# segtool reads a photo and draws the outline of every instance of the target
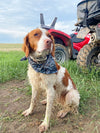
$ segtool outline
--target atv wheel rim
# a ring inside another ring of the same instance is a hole
[[[88,55],[87,65],[88,63],[89,68],[94,67],[99,68],[100,66],[100,50],[99,52],[100,48],[96,48],[92,51],[91,52],[89,57]],[[95,49],[96,52],[94,52]],[[90,61],[89,62],[89,60],[90,60]]]
[[[55,57],[57,62],[60,63],[65,63],[63,62],[67,59],[66,58],[65,56],[66,56],[64,52],[60,50],[56,50],[58,51],[55,51]]]
[[[92,57],[91,62],[92,65],[98,67],[100,67],[100,56],[99,58],[100,52],[97,56],[95,55]]]

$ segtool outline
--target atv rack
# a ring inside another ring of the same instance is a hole
[[[45,25],[43,14],[41,12],[40,17],[40,24],[41,28],[43,28],[47,30],[52,29],[54,29],[57,19],[57,18],[56,16],[50,26]]]

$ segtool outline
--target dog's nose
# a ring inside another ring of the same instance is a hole
[[[51,46],[52,40],[48,39],[47,39],[43,42],[45,42],[45,46],[48,48],[52,47]]]

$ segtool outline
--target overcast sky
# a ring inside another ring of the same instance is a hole
[[[77,19],[77,4],[82,0],[1,0],[0,3],[0,43],[23,43],[23,39],[25,35],[33,29],[34,29],[40,26],[40,13],[42,13],[44,14],[45,22],[47,25],[51,24],[51,23],[55,16],[56,17],[58,18],[57,21],[55,29],[63,31],[69,34],[73,32],[71,31],[75,28],[74,25],[76,23]]]

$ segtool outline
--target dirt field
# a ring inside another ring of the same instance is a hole
[[[0,43],[0,51],[7,51],[5,52],[12,51],[22,51],[22,44],[4,44]]]
[[[26,117],[25,117],[21,115],[22,111],[23,111],[29,107],[30,100],[31,96],[29,95],[27,95],[27,85],[26,81],[22,81],[15,80],[1,84],[0,85],[0,133],[38,133],[38,127],[42,120],[43,120],[45,112],[45,106],[40,103],[37,103],[37,106],[34,111],[34,114],[30,116]],[[66,118],[62,119],[58,119],[56,116],[57,112],[59,111],[59,107],[56,105],[55,104],[52,113],[51,121],[50,126],[48,133],[100,133],[100,107],[96,107],[96,106],[93,101],[93,100],[89,101],[88,102],[90,106],[90,107],[87,111],[86,109],[84,115],[80,114],[80,113],[77,115],[68,114]],[[42,96],[41,95],[40,100],[44,99],[43,93]]]
[[[8,52],[9,51],[22,51],[21,48],[10,48],[6,49],[8,48],[2,48],[4,49],[0,48],[0,51]]]

